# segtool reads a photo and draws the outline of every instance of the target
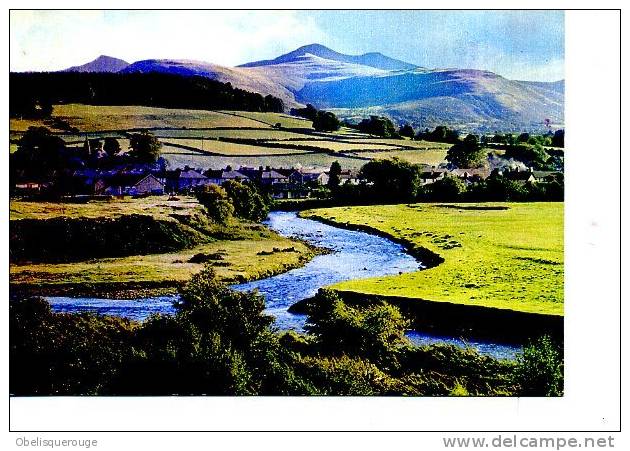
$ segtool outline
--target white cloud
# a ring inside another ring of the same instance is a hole
[[[11,34],[10,56],[12,71],[39,70],[56,70],[73,65],[82,64],[102,54],[118,57],[131,62],[151,58],[179,58],[203,60],[230,66],[256,59],[272,57],[308,43],[325,40],[325,35],[313,22],[290,11],[253,12],[231,11],[139,11],[135,12],[69,11],[13,11],[10,18]]]

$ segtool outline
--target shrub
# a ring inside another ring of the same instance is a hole
[[[196,194],[198,200],[206,209],[208,216],[218,223],[223,224],[228,224],[234,212],[234,207],[229,199],[226,191],[221,187],[214,184],[204,186],[201,190],[199,190]]]
[[[60,395],[97,394],[114,379],[134,351],[131,345],[135,325],[127,320],[115,317],[105,317],[87,313],[79,314],[53,314],[50,305],[43,298],[31,298],[10,302],[10,383],[9,392],[14,395]]]
[[[365,308],[351,307],[345,304],[336,293],[325,290],[320,290],[310,309],[305,329],[314,336],[323,351],[336,355],[346,353],[351,356],[355,356],[368,359],[382,368],[396,367],[399,348],[407,342],[404,332],[409,324],[397,308],[388,304],[370,306]]]
[[[562,354],[558,345],[548,336],[544,336],[524,347],[522,355],[519,356],[517,365],[515,369],[515,381],[520,386],[519,394],[523,396],[563,396],[564,374],[564,366]]]
[[[234,214],[238,217],[254,221],[260,221],[266,218],[269,212],[269,206],[263,197],[254,185],[248,183],[244,183],[234,180],[230,180],[224,183],[222,187],[225,191],[234,208]]]

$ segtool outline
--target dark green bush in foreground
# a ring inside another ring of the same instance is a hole
[[[237,292],[218,282],[210,268],[193,277],[181,293],[181,302],[174,316],[154,316],[141,324],[118,318],[88,314],[54,314],[45,300],[37,298],[10,302],[10,393],[14,395],[291,395],[411,395],[434,396],[463,395],[560,395],[562,391],[562,360],[548,338],[527,347],[519,362],[501,361],[451,346],[413,347],[403,335],[408,323],[396,308],[385,304],[372,305],[366,308],[346,304],[331,292],[321,292],[312,304],[307,328],[310,334],[278,333],[272,329],[272,318],[264,314],[264,300],[259,294]]]

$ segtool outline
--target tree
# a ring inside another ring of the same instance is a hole
[[[412,138],[415,136],[415,132],[413,128],[410,124],[405,124],[400,128],[399,132],[400,136],[402,136]]]
[[[334,355],[341,355],[346,354],[350,356],[365,358],[382,367],[392,367],[397,365],[397,355],[401,346],[406,343],[404,333],[409,324],[396,307],[388,304],[376,305],[365,308],[352,307],[343,302],[337,294],[328,290],[321,290],[310,305],[305,330],[314,336],[323,350]]]
[[[336,188],[340,185],[341,181],[340,175],[342,170],[341,166],[338,161],[334,161],[331,165],[329,172],[329,179],[327,185],[331,190]]]
[[[197,199],[206,209],[207,213],[212,219],[221,224],[227,224],[234,213],[234,206],[230,201],[226,192],[222,187],[213,184],[203,186],[203,188],[197,192]]]
[[[371,189],[375,197],[380,199],[395,200],[414,200],[420,191],[421,185],[421,167],[395,157],[390,159],[374,160],[367,163],[361,168],[361,177],[373,184]]]
[[[456,167],[461,168],[474,168],[482,166],[486,158],[486,153],[480,145],[476,135],[469,134],[463,141],[456,144],[449,149],[446,156],[446,160]]]
[[[260,221],[266,218],[269,212],[269,207],[256,188],[256,187],[248,183],[244,183],[234,180],[228,180],[221,186],[225,191],[227,196],[234,208],[235,215],[241,218],[256,221]]]
[[[564,135],[565,133],[563,129],[560,129],[555,132],[552,138],[552,140],[551,145],[555,147],[564,147]]]
[[[388,118],[380,116],[370,116],[370,119],[364,119],[358,124],[357,128],[361,131],[369,134],[376,135],[384,137],[394,137],[398,135],[392,122]]]
[[[515,371],[515,378],[520,387],[520,395],[525,396],[562,396],[564,389],[564,365],[560,348],[549,336],[544,336],[524,347],[523,352],[517,359],[517,365]]]
[[[466,187],[463,181],[457,177],[447,176],[439,180],[428,186],[428,193],[431,199],[435,201],[455,201],[459,200],[461,195],[466,191]]]
[[[119,141],[116,138],[112,137],[105,137],[104,142],[103,149],[110,157],[115,155],[120,152],[121,148]]]
[[[318,110],[311,104],[307,104],[305,108],[293,108],[290,110],[290,114],[296,116],[303,117],[312,121],[314,121],[318,112]]]
[[[533,145],[527,144],[519,144],[517,145],[508,147],[505,154],[505,158],[512,158],[520,161],[529,166],[533,166],[539,169],[544,169],[550,157],[540,144]]]
[[[322,111],[318,111],[315,116],[315,118],[313,121],[313,127],[316,131],[329,132],[335,131],[339,130],[341,124],[337,117],[331,112]]]
[[[53,171],[57,169],[63,169],[69,166],[68,161],[68,154],[65,143],[60,137],[53,135],[49,129],[45,127],[30,127],[19,140],[16,152],[11,157],[11,162],[10,166],[12,171],[22,171],[26,174],[45,177]]]
[[[154,135],[146,130],[138,134],[132,134],[130,140],[131,152],[128,154],[142,163],[152,163],[156,162],[160,155],[160,150],[162,145]]]

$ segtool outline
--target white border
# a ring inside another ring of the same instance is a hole
[[[566,393],[563,399],[322,398],[11,398],[11,428],[16,430],[360,430],[614,430],[619,428],[619,223],[619,122],[618,115],[619,81],[619,17],[617,12],[573,12],[566,14],[567,134],[566,272]],[[536,2],[517,5],[523,7],[575,7],[576,3]],[[358,7],[358,2],[337,3],[323,0],[312,7]],[[421,7],[409,2],[390,1],[373,7]],[[13,3],[16,8],[53,6],[48,2],[28,2]],[[471,3],[443,1],[438,6],[469,8]],[[477,2],[476,7],[506,7],[502,2]],[[101,7],[130,7],[130,2],[115,1]],[[85,2],[54,2],[67,7],[85,7]],[[133,2],[135,7],[156,7],[156,2]],[[159,6],[196,7],[181,1],[175,5],[161,2]],[[617,7],[616,2],[600,1],[596,7]],[[311,448],[307,441],[296,437],[302,447]],[[8,53],[4,87],[7,94]],[[2,351],[6,362],[8,358],[6,341]],[[7,217],[2,222],[7,237]],[[9,322],[3,309],[4,325]],[[259,7],[256,3],[248,2],[250,7]],[[2,24],[8,24],[8,12]],[[2,167],[6,186],[6,168]],[[284,2],[283,7],[296,6]]]

